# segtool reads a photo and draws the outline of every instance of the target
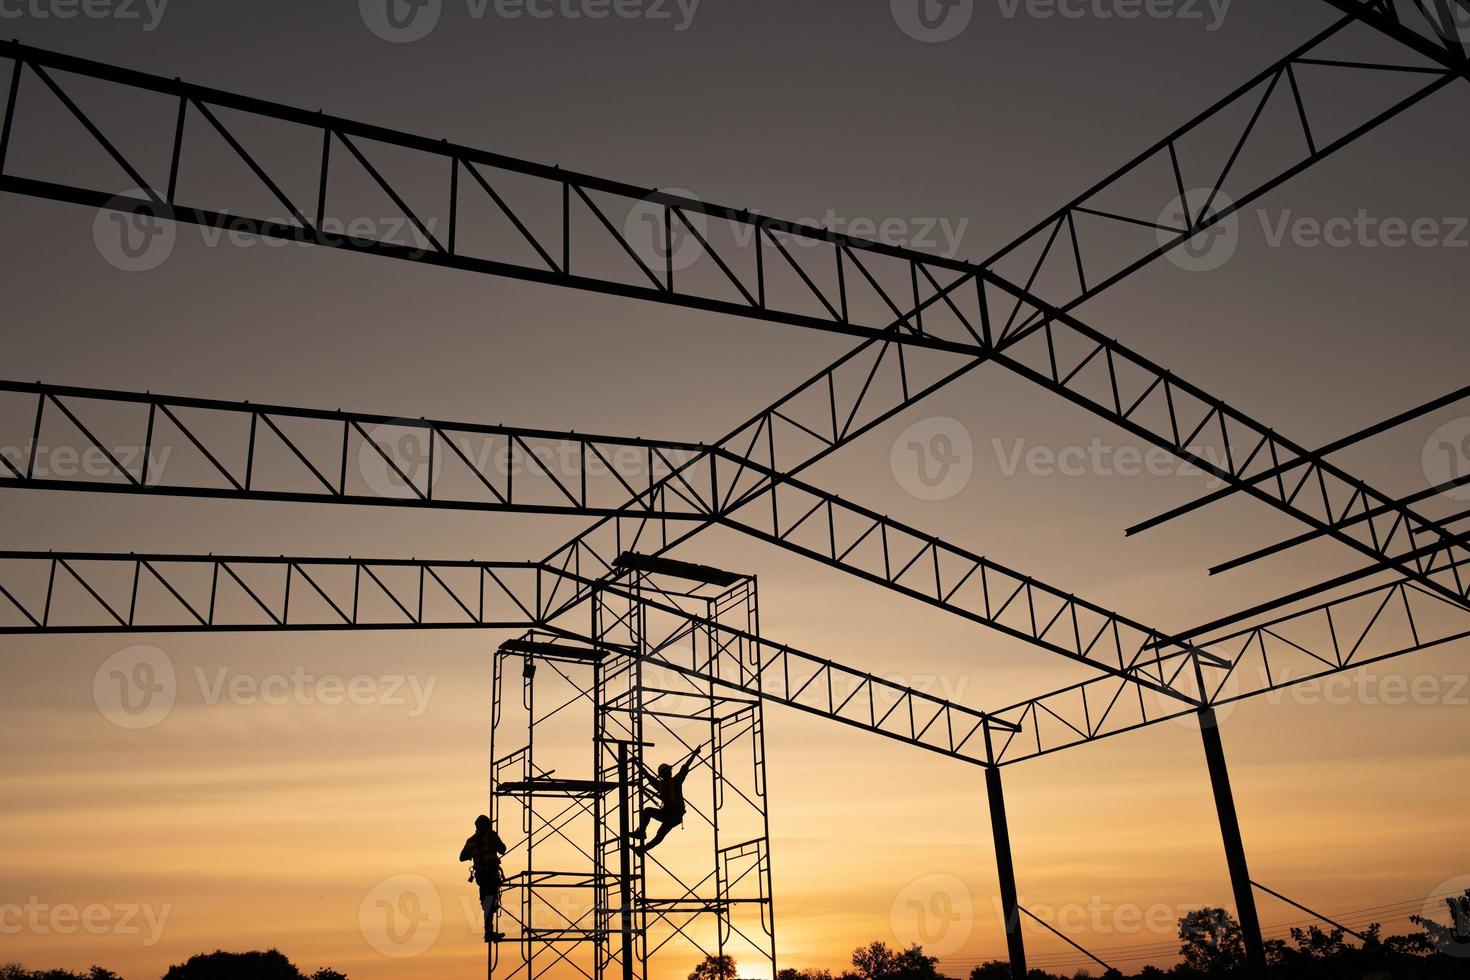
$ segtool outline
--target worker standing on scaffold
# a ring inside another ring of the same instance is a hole
[[[660,845],[674,829],[682,826],[687,815],[687,804],[684,792],[684,784],[696,760],[701,756],[702,747],[697,747],[677,774],[669,764],[661,764],[656,775],[650,775],[647,780],[659,802],[658,808],[648,808],[643,811],[640,828],[632,835],[636,840],[645,840],[650,823],[657,821],[662,825],[653,840],[635,847],[636,853],[645,854]]]
[[[471,861],[472,865],[469,881],[478,884],[481,906],[484,914],[485,942],[490,943],[505,939],[504,935],[494,931],[494,923],[500,907],[500,897],[504,882],[501,858],[507,851],[507,847],[493,828],[489,816],[481,815],[475,821],[476,832],[466,841],[459,858],[460,862]]]

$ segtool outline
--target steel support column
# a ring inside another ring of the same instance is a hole
[[[1025,980],[1027,972],[1024,939],[1021,933],[1020,912],[1000,767],[991,766],[985,771],[988,800],[994,843],[1002,909],[1012,975],[1015,980]]]
[[[1236,912],[1245,944],[1247,964],[1253,975],[1261,975],[1265,968],[1264,948],[1253,890],[1216,715],[1210,706],[1198,712],[1206,760],[1220,825],[1236,908]]]
[[[619,850],[620,863],[619,876],[620,932],[622,944],[622,980],[636,980],[632,953],[634,945],[633,896],[632,881],[634,872],[630,844],[632,830],[630,817],[632,805],[632,791],[634,784],[634,775],[629,755],[629,745],[625,742],[618,742],[619,785],[619,830],[621,843]]]

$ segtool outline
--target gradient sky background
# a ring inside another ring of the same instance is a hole
[[[1235,0],[1217,31],[1198,21],[1010,18],[982,0],[966,33],[942,45],[910,40],[882,2],[703,0],[684,31],[673,20],[475,19],[453,1],[428,39],[391,45],[372,34],[353,3],[171,3],[153,31],[135,21],[9,17],[0,30],[28,43],[595,173],[789,217],[962,226],[958,255],[977,260],[1333,20],[1316,0]],[[3,638],[0,903],[169,907],[158,943],[130,934],[0,933],[0,961],[77,968],[96,962],[143,980],[203,949],[279,947],[305,968],[331,964],[359,980],[471,976],[484,951],[457,910],[469,891],[454,857],[486,795],[488,657],[499,634]],[[87,209],[9,197],[0,203],[0,350],[5,378],[693,440],[713,440],[853,345],[838,336],[320,250],[206,246],[187,234],[159,270],[124,274],[98,255]],[[1083,308],[1089,322],[1304,444],[1316,445],[1464,384],[1466,248],[1271,247],[1259,216],[1453,218],[1470,214],[1465,86],[1454,86],[1273,193],[1243,216],[1239,253],[1220,270],[1193,274],[1161,260]],[[1179,630],[1360,564],[1344,548],[1325,545],[1211,580],[1205,567],[1298,529],[1257,502],[1234,501],[1125,543],[1121,529],[1206,489],[1198,475],[1042,477],[1002,465],[1014,448],[1136,444],[1092,416],[1001,370],[980,370],[808,472],[811,482],[1162,628]],[[1423,905],[1469,871],[1466,647],[1457,644],[1374,668],[1341,698],[1312,687],[1235,707],[1224,731],[1255,878],[1327,913]],[[949,971],[1003,952],[981,775],[954,763],[773,707],[767,714],[782,965],[840,967],[859,942],[913,940],[907,899],[952,886],[978,910]],[[1172,945],[1172,930],[1129,929],[1113,910],[1231,903],[1197,732],[1181,721],[1006,770],[1022,904],[1084,911],[1078,942],[1105,949]],[[0,518],[9,548],[516,558],[542,557],[585,521],[7,491]],[[1076,666],[824,568],[716,529],[677,556],[760,574],[763,629],[781,641],[867,669],[947,686],[957,701],[990,708],[1082,678]],[[194,673],[263,676],[300,669],[323,675],[410,675],[433,690],[426,707],[207,704]],[[145,732],[116,728],[93,705],[92,678],[106,657],[139,641],[160,646],[187,680],[173,714]],[[429,877],[449,910],[439,942],[417,959],[382,957],[358,930],[359,901],[397,874]],[[974,439],[974,479],[956,498],[927,503],[903,491],[888,456],[906,426],[933,416],[960,419]],[[1462,405],[1343,456],[1341,463],[1392,494],[1422,489],[1425,440],[1470,409]],[[1429,705],[1392,705],[1392,684],[1422,677],[1442,691]],[[1075,961],[1055,939],[1031,936],[1038,963]],[[1301,914],[1262,898],[1267,932]],[[1424,511],[1450,514],[1465,503],[1440,499]]]

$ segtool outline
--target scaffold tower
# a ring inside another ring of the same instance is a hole
[[[775,946],[763,703],[748,692],[760,690],[756,579],[685,563],[628,554],[621,557],[619,575],[593,597],[589,635],[534,631],[502,644],[494,656],[491,795],[491,816],[508,847],[505,891],[489,957],[493,976],[529,980],[551,975],[644,980],[657,956],[685,963],[707,956],[736,958],[744,975],[775,977]],[[661,763],[677,768],[689,761],[686,821],[658,848],[642,854],[633,835],[652,800],[650,778]]]

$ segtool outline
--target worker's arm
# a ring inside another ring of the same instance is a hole
[[[692,769],[696,761],[701,757],[703,746],[698,746],[694,751],[684,765],[679,775],[680,781],[683,781],[688,775]]]
[[[492,832],[494,839],[494,844],[497,854],[502,857],[506,854],[508,849],[506,845],[497,833]]]
[[[466,842],[459,857],[459,862],[471,861],[473,856],[471,852],[473,843],[473,838],[469,838]]]

